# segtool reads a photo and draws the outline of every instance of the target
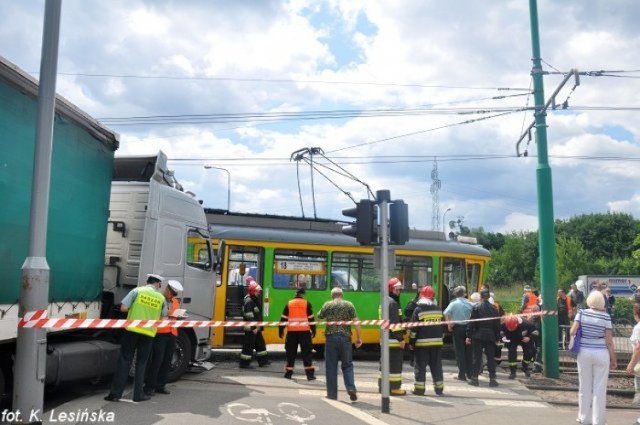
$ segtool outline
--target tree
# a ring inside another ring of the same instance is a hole
[[[576,238],[569,238],[561,235],[558,239],[556,252],[557,264],[558,286],[566,289],[575,281],[578,275],[585,274],[591,274],[593,261],[589,253],[584,247],[582,243]]]
[[[536,269],[538,261],[538,237],[537,233],[531,232],[515,232],[504,236],[504,244],[500,249],[492,251],[492,263],[490,269],[490,280],[497,286],[510,286],[514,284],[530,284],[535,283]]]
[[[595,258],[602,257],[608,259],[630,257],[635,238],[640,232],[640,222],[634,219],[630,214],[620,213],[608,213],[606,214],[592,214],[577,216],[565,221],[557,220],[555,224],[556,235],[571,238],[576,238],[581,241],[584,247]]]

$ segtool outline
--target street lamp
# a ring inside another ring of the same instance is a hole
[[[445,233],[445,238],[446,236],[446,230],[445,232],[446,221],[445,219],[447,212],[451,211],[451,208],[448,208],[443,214],[443,233]]]
[[[230,172],[226,169],[225,168],[208,165],[205,165],[204,168],[207,169],[215,169],[225,171],[227,174],[228,185],[227,196],[227,211],[230,211]]]

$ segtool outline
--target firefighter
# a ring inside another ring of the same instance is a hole
[[[530,365],[532,364],[535,351],[535,346],[532,338],[539,336],[539,329],[532,323],[519,317],[512,315],[506,317],[501,329],[503,334],[503,341],[507,347],[508,351],[508,359],[510,371],[508,379],[515,379],[518,362],[517,361],[517,348],[519,344],[522,348],[523,353],[522,366],[522,370],[527,378],[530,376]]]
[[[542,300],[540,299],[529,285],[525,285],[521,305],[521,313],[523,314],[523,318],[535,325],[540,333],[541,327],[541,320],[540,315],[534,315],[531,313],[537,313],[541,311]],[[534,344],[534,372],[542,372],[542,358],[541,333],[532,337]]]
[[[315,370],[312,361],[312,339],[316,333],[316,325],[309,322],[314,322],[314,316],[312,306],[304,297],[306,291],[304,287],[297,288],[295,297],[287,303],[283,311],[280,321],[288,324],[279,326],[279,337],[283,339],[285,326],[287,327],[287,333],[285,342],[286,360],[285,372],[284,377],[288,379],[292,378],[297,351],[299,344],[302,355],[303,364],[307,380],[311,381],[316,379],[315,374]],[[296,322],[306,323],[303,325],[297,325]]]
[[[402,375],[403,357],[405,344],[404,337],[404,329],[389,330],[389,374],[390,394],[396,396],[402,396],[406,395],[406,391],[402,387]],[[403,319],[403,314],[400,305],[399,297],[402,287],[402,283],[399,279],[394,277],[387,282],[388,288],[388,295],[385,300],[388,306],[389,316],[389,324],[395,324],[402,323]],[[378,386],[380,392],[381,390],[382,373],[380,369],[378,376]]]
[[[255,348],[258,366],[263,367],[271,363],[268,358],[268,354],[262,332],[262,327],[258,326],[244,326],[244,332],[243,345],[239,360],[239,367],[246,369],[254,369],[250,364],[252,359],[254,349]],[[261,310],[259,305],[262,288],[256,281],[252,281],[249,285],[247,294],[244,299],[242,308],[243,318],[246,321],[261,321],[262,317]]]
[[[434,300],[435,296],[433,288],[426,285],[420,292],[420,297],[410,322],[433,323],[430,325],[411,328],[409,344],[413,348],[415,355],[415,366],[414,373],[415,379],[413,395],[425,395],[426,367],[429,367],[436,395],[442,395],[444,388],[442,362],[443,330],[442,323],[443,313]]]

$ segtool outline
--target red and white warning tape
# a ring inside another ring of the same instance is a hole
[[[379,326],[385,329],[400,329],[424,326],[433,326],[450,324],[465,323],[472,321],[494,320],[494,318],[486,318],[463,321],[417,322],[407,322],[390,324],[388,321],[380,320],[328,321],[308,322],[275,322],[253,321],[200,321],[178,320],[136,320],[114,319],[86,319],[64,318],[47,318],[46,309],[25,313],[18,323],[18,327],[39,329],[43,328],[50,329],[109,329],[135,327],[150,328],[156,327],[185,328],[220,327],[268,327],[287,326],[291,327],[313,325],[348,325]],[[546,310],[540,312],[514,315],[519,317],[532,316],[557,315],[557,310]]]

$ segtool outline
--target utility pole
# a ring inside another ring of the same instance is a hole
[[[23,265],[19,309],[20,318],[28,313],[47,309],[49,288],[49,268],[46,258],[46,250],[51,162],[55,104],[56,81],[61,9],[61,0],[46,0],[45,9],[38,101],[38,107],[30,217],[29,247],[28,256]],[[17,332],[16,359],[14,381],[13,411],[21,411],[21,423],[42,423],[42,418],[46,364],[46,329],[21,328]]]
[[[535,106],[535,119],[538,165],[536,171],[539,225],[539,252],[541,276],[541,292],[543,303],[542,310],[557,309],[554,304],[557,282],[552,184],[552,173],[548,162],[546,112],[544,108],[544,95],[543,74],[541,59],[538,22],[537,0],[529,0],[533,67],[532,71]],[[559,378],[558,355],[558,320],[556,315],[542,316],[542,342],[544,369],[545,376],[552,378]]]

